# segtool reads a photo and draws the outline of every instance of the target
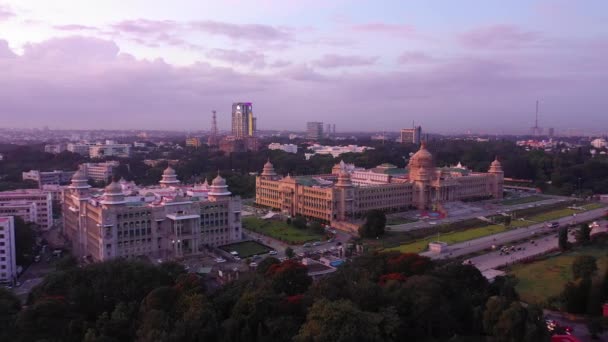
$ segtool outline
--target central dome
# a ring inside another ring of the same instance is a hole
[[[174,175],[176,174],[175,170],[170,166],[169,166],[163,171],[163,175],[168,175],[166,176]]]
[[[426,149],[426,145],[423,141],[419,150],[412,156],[408,165],[410,169],[419,168],[433,168],[433,158],[430,152]]]

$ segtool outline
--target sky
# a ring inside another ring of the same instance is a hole
[[[42,127],[74,129],[138,129],[209,130],[212,110],[217,110],[220,129],[229,129],[232,102],[252,102],[259,129],[304,130],[308,120],[335,124],[337,131],[393,131],[421,124],[424,131],[444,133],[467,132],[526,133],[534,123],[535,101],[540,101],[540,127],[554,127],[558,132],[573,129],[603,133],[608,131],[608,2],[601,0],[508,0],[411,1],[403,0],[261,0],[257,1],[221,0],[106,0],[92,1],[70,0],[0,0],[0,127]]]

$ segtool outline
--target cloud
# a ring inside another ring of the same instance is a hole
[[[397,59],[398,64],[423,64],[433,62],[435,59],[431,56],[423,52],[412,51],[408,52],[403,52]]]
[[[463,45],[467,47],[474,48],[504,49],[519,48],[529,46],[540,41],[541,37],[538,32],[526,31],[516,27],[508,25],[493,25],[479,28],[466,32],[460,36],[460,40]]]
[[[212,49],[206,53],[206,56],[212,59],[223,61],[230,64],[237,65],[244,65],[253,67],[258,68],[263,68],[266,66],[265,55],[255,51],[249,50],[243,51],[239,50],[223,49]]]
[[[62,31],[95,31],[99,30],[96,27],[84,25],[76,24],[68,24],[64,25],[57,25],[53,26],[54,29]]]
[[[401,24],[393,24],[378,22],[371,22],[369,23],[354,25],[352,28],[357,31],[365,32],[370,33],[385,33],[402,36],[413,36],[416,32],[415,27],[411,25]]]
[[[62,64],[68,61],[71,63],[83,63],[113,60],[118,56],[119,49],[115,42],[96,38],[77,36],[60,38],[53,38],[43,42],[26,44],[24,47],[23,59],[27,59],[41,61],[53,61]]]
[[[279,60],[276,60],[270,64],[269,65],[270,67],[275,68],[281,68],[289,66],[293,63],[292,62],[287,60],[277,59]]]
[[[0,21],[7,20],[15,16],[15,13],[8,7],[0,4]]]
[[[373,65],[377,61],[377,57],[348,56],[343,55],[327,54],[315,61],[313,61],[313,65],[323,68],[353,67],[362,66],[366,66]]]
[[[124,20],[110,25],[110,36],[116,35],[124,37],[138,44],[150,47],[159,47],[163,45],[177,46],[197,49],[200,47],[190,43],[180,37],[184,30],[184,25],[178,22],[170,20],[160,20],[136,19],[134,20]]]
[[[322,82],[328,80],[328,77],[316,72],[311,68],[302,64],[294,65],[290,67],[283,69],[280,73],[280,75],[289,79],[297,81],[301,81]]]
[[[112,28],[120,32],[126,33],[141,34],[154,34],[163,33],[169,31],[173,31],[181,27],[177,22],[169,20],[158,20],[138,19],[135,20],[125,20],[111,25],[111,29]]]
[[[206,21],[197,21],[189,23],[192,29],[210,34],[224,36],[236,40],[264,41],[269,42],[278,42],[287,41],[292,38],[291,34],[288,29],[275,27],[267,25],[255,24],[236,24],[223,22],[204,20]]]

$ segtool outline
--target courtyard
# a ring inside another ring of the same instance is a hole
[[[270,237],[289,244],[302,244],[307,242],[324,240],[324,236],[313,232],[307,229],[299,229],[292,225],[280,220],[264,220],[260,218],[252,217],[247,217],[242,220],[245,229]]]
[[[244,241],[227,245],[221,246],[219,248],[229,253],[233,251],[237,252],[240,258],[247,258],[256,255],[266,254],[272,250],[271,248],[258,242],[254,241]]]

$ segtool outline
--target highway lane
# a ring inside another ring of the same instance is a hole
[[[539,234],[543,232],[555,231],[557,235],[557,229],[547,228],[544,222],[527,227],[515,229],[502,233],[492,235],[469,241],[448,246],[446,251],[440,254],[430,252],[425,252],[420,254],[435,259],[443,259],[456,257],[474,253],[486,249],[490,248],[494,245],[502,245],[517,240],[533,238],[535,234]],[[559,225],[574,224],[595,219],[603,216],[606,210],[605,207],[576,214],[576,216],[568,216],[551,222],[559,222]]]

